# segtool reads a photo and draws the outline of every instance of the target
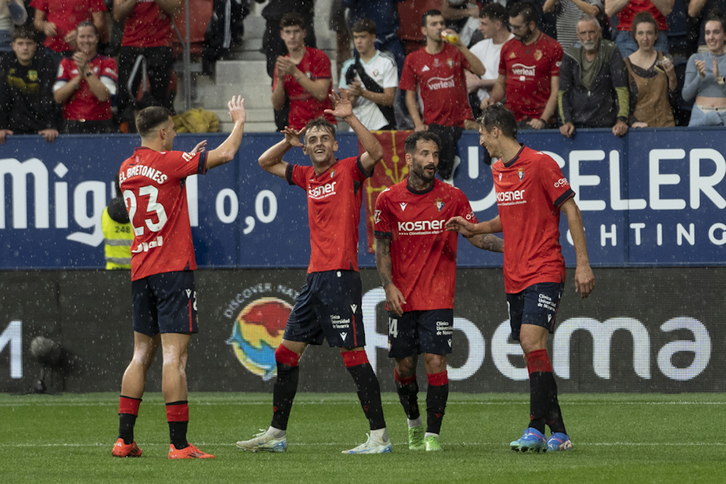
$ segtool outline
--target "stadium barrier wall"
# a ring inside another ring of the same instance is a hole
[[[584,219],[591,265],[598,267],[679,266],[723,266],[726,237],[726,161],[723,155],[726,130],[720,128],[631,130],[625,138],[617,138],[608,130],[582,130],[570,141],[555,131],[520,133],[520,142],[553,155],[574,189]],[[120,165],[138,143],[138,136],[62,136],[49,145],[38,136],[12,136],[0,149],[0,199],[0,269],[91,269],[104,267],[100,215],[113,193],[112,181]],[[281,139],[279,134],[246,134],[236,160],[203,176],[188,177],[187,186],[198,265],[205,268],[306,268],[310,251],[305,194],[297,187],[289,187],[286,182],[261,170],[256,161],[260,154]],[[462,136],[458,148],[462,160],[454,182],[469,198],[480,221],[496,216],[496,197],[489,168],[481,162],[483,151],[478,145],[478,134],[470,130]],[[459,265],[463,267],[501,267],[502,257],[461,244]],[[222,141],[224,134],[180,135],[175,148],[188,151],[201,139],[208,139],[212,148]],[[340,157],[357,155],[357,138],[349,133],[339,133]],[[562,246],[567,263],[574,264],[574,252],[566,233],[566,220],[562,217]],[[375,267],[374,255],[367,252],[363,240],[359,258],[360,267]],[[300,150],[292,150],[286,160],[298,163],[310,163]],[[365,218],[361,217],[361,233],[363,238]]]
[[[574,293],[572,269],[568,270],[566,290],[557,316],[559,320],[549,346],[560,392],[726,392],[724,344],[726,333],[722,315],[726,314],[726,268],[673,267],[669,268],[595,268],[596,288],[591,297],[583,301]],[[129,272],[93,270],[2,271],[0,283],[0,392],[23,392],[33,388],[42,368],[29,349],[34,338],[43,336],[62,345],[61,365],[49,372],[45,382],[52,391],[80,392],[119,391],[122,374],[133,353]],[[189,389],[196,391],[271,392],[275,365],[273,352],[282,337],[286,316],[307,275],[303,269],[204,269],[196,272],[200,333],[192,339],[188,369]],[[452,392],[528,392],[527,372],[518,344],[508,340],[509,326],[501,268],[463,268],[458,271],[453,348],[448,366]],[[367,352],[385,391],[395,391],[392,362],[387,358],[387,315],[384,308],[384,294],[375,269],[363,269],[363,315],[367,336]],[[301,361],[300,390],[318,392],[356,391],[336,349],[310,346]],[[160,391],[161,354],[150,370],[147,391]],[[426,387],[425,371],[419,367],[419,385]]]

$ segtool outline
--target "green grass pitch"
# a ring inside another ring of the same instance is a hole
[[[407,483],[532,482],[575,483],[608,482],[656,483],[726,482],[726,439],[723,421],[726,399],[723,394],[654,395],[650,394],[567,394],[560,397],[563,414],[574,445],[574,451],[542,454],[519,454],[509,450],[509,442],[519,437],[528,420],[528,394],[451,394],[441,436],[442,454],[408,451],[405,417],[395,394],[384,394],[384,409],[394,449],[391,455],[344,455],[340,452],[366,440],[367,424],[354,394],[298,394],[288,429],[288,451],[284,454],[251,454],[237,450],[234,442],[249,438],[261,428],[268,428],[271,412],[271,394],[191,393],[189,441],[218,457],[208,460],[167,461],[168,435],[162,398],[157,392],[145,395],[134,435],[144,454],[141,458],[113,459],[110,452],[117,435],[117,394],[68,394],[56,396],[0,394],[0,483],[31,483],[180,482],[291,483],[304,482]],[[425,394],[420,394],[420,408],[425,409]]]

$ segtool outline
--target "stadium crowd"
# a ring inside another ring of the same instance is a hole
[[[272,101],[277,129],[298,128],[330,108],[329,95],[337,85],[350,91],[356,115],[370,129],[433,130],[443,139],[441,174],[447,179],[456,167],[455,144],[463,129],[476,129],[475,120],[483,108],[500,102],[513,111],[520,129],[558,129],[563,136],[572,137],[579,128],[611,128],[615,136],[624,136],[629,129],[645,127],[724,125],[726,121],[725,63],[724,0],[554,0],[469,2],[458,0],[333,0],[330,27],[335,30],[339,56],[352,52],[350,59],[336,59],[341,72],[336,77],[326,52],[315,48],[314,0],[269,1],[262,12],[267,24],[262,45],[272,83]],[[183,0],[31,0],[0,0],[0,143],[13,134],[42,134],[49,143],[60,134],[133,132],[133,113],[141,107],[158,104],[173,111],[173,82],[172,19],[182,11]],[[149,92],[139,91],[143,71],[148,73]],[[248,14],[250,0],[245,0],[243,15]],[[138,66],[143,56],[145,71]]]

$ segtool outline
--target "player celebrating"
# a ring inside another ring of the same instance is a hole
[[[453,316],[456,270],[457,233],[445,232],[444,222],[456,214],[474,223],[476,218],[465,195],[457,188],[434,178],[439,160],[439,137],[430,131],[418,131],[409,136],[405,143],[406,160],[410,173],[407,179],[382,192],[377,199],[375,215],[376,263],[385,292],[389,317],[389,356],[395,359],[394,376],[399,397],[408,418],[409,432],[409,450],[440,451],[439,435],[448,395],[447,356],[452,350]],[[424,352],[424,363],[428,378],[427,405],[427,428],[424,434],[417,401],[416,365],[420,352]],[[491,235],[466,237],[472,244],[483,249],[503,252],[503,240]]]
[[[360,211],[362,202],[362,182],[372,175],[374,167],[383,156],[383,147],[354,115],[347,91],[341,89],[341,96],[331,95],[336,107],[326,112],[342,119],[353,129],[366,151],[361,156],[335,160],[335,152],[338,148],[333,125],[324,118],[315,118],[299,131],[288,128],[284,129],[285,138],[265,152],[257,161],[264,170],[306,190],[311,242],[311,256],[307,280],[288,319],[282,342],[276,351],[277,377],[273,392],[273,416],[271,426],[251,440],[237,442],[237,447],[246,451],[284,452],[287,448],[286,429],[298,382],[300,358],[308,344],[320,345],[325,338],[331,347],[339,347],[345,365],[356,383],[361,404],[370,424],[371,434],[365,443],[343,453],[354,454],[390,453],[392,448],[386,429],[382,408],[379,383],[365,352],[365,338],[362,314],[362,288],[357,262]],[[301,147],[314,166],[291,165],[281,159],[292,147]],[[305,144],[300,143],[304,132]]]
[[[123,162],[119,173],[120,185],[134,232],[131,267],[133,308],[134,352],[132,360],[124,373],[119,406],[119,436],[112,453],[115,457],[138,457],[143,454],[134,441],[133,431],[145,385],[146,374],[160,345],[163,354],[162,387],[170,433],[169,459],[210,458],[215,456],[203,452],[187,442],[186,436],[189,417],[186,374],[187,349],[192,333],[198,332],[196,295],[193,272],[196,268],[185,186],[186,177],[202,173],[233,160],[241,142],[246,118],[244,99],[233,97],[228,106],[234,126],[229,136],[217,149],[205,152],[206,141],[201,142],[189,153],[171,151],[176,134],[170,112],[163,107],[150,107],[143,110],[135,117],[142,144],[131,157]]]
[[[447,229],[457,231],[465,235],[503,232],[506,247],[504,253],[504,274],[512,337],[515,341],[519,341],[525,356],[530,379],[530,423],[521,438],[509,444],[514,451],[545,451],[570,450],[572,445],[565,428],[557,397],[557,388],[546,346],[547,334],[554,331],[557,310],[564,287],[565,265],[559,242],[560,211],[564,213],[567,219],[576,254],[575,290],[585,299],[594,288],[594,276],[589,263],[581,214],[573,198],[575,194],[557,164],[551,157],[518,144],[516,137],[517,127],[513,113],[502,106],[496,105],[485,109],[480,119],[480,144],[485,147],[491,156],[501,158],[492,167],[499,214],[492,220],[475,224],[457,216],[446,222]],[[546,423],[552,432],[549,441],[544,437]]]

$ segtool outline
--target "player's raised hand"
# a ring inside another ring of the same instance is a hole
[[[286,126],[283,132],[285,136],[285,141],[293,147],[302,148],[303,146],[301,139],[306,129],[305,127],[299,130],[294,129]]]
[[[232,121],[236,123],[240,122],[244,124],[246,121],[246,113],[244,105],[244,99],[240,96],[233,96],[231,100],[228,103],[229,114]]]
[[[400,291],[396,286],[391,283],[387,286],[384,289],[386,296],[386,301],[388,309],[395,314],[399,316],[402,316],[404,312],[403,307],[406,303],[405,299]]]
[[[450,219],[446,222],[445,227],[447,231],[454,231],[459,233],[467,237],[475,234],[474,230],[474,225],[466,220],[460,216],[455,216]]]
[[[333,110],[327,109],[324,112],[339,118],[345,118],[353,114],[352,105],[349,94],[346,89],[341,88],[339,96],[335,91],[329,96],[333,104],[334,108]]]
[[[197,153],[203,152],[206,150],[207,140],[203,140],[194,147],[189,153],[193,155]]]
[[[589,264],[582,266],[578,265],[576,269],[574,281],[575,283],[575,291],[579,293],[581,298],[587,298],[593,290],[595,286],[595,277]]]

